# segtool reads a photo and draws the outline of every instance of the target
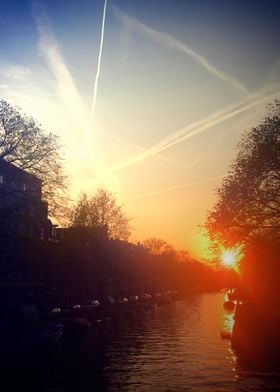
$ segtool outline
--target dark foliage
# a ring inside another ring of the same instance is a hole
[[[44,200],[48,201],[50,215],[58,218],[62,215],[65,204],[66,177],[63,172],[62,162],[63,162],[60,150],[60,146],[58,137],[51,133],[46,133],[36,121],[31,117],[29,117],[3,100],[0,100],[0,157],[20,168],[38,177],[42,182],[42,193]]]
[[[254,242],[259,239],[268,239],[275,242],[280,240],[280,101],[276,100],[270,107],[270,113],[260,125],[245,134],[239,146],[239,151],[236,160],[231,166],[229,173],[218,190],[218,201],[208,216],[206,225],[211,239],[230,245],[240,242],[247,244]]]

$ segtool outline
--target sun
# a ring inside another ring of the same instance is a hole
[[[234,267],[237,263],[237,258],[236,251],[232,249],[227,249],[229,250],[224,250],[221,255],[221,260],[223,265],[227,267]]]
[[[237,271],[238,273],[239,269],[239,264],[240,262],[243,258],[245,256],[243,250],[243,246],[242,244],[238,244],[230,248],[227,248],[223,246],[220,247],[220,261],[223,266],[227,268],[231,268]]]

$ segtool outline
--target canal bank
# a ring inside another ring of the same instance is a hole
[[[273,375],[267,370],[251,369],[236,356],[229,341],[220,339],[221,330],[232,327],[232,316],[223,309],[224,293],[206,293],[193,295],[183,300],[166,306],[154,308],[147,311],[105,321],[90,329],[85,336],[78,340],[66,341],[47,349],[17,353],[17,357],[8,362],[6,357],[1,359],[1,365],[3,372],[8,379],[9,390],[21,389],[43,391],[135,391],[145,392],[156,391],[160,392],[175,391],[261,391],[280,388],[280,374],[274,368]]]

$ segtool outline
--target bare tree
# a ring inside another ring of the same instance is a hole
[[[117,204],[116,199],[112,193],[104,189],[98,189],[96,193],[90,198],[85,192],[80,197],[72,212],[71,221],[71,225],[75,227],[107,227],[109,238],[116,239],[127,240],[130,234],[129,218],[125,214],[121,206]]]
[[[66,177],[63,171],[61,149],[58,136],[44,131],[35,119],[26,115],[3,100],[0,100],[0,158],[1,158],[30,173],[42,180],[42,195],[44,200],[48,201],[50,215],[58,218],[61,213],[61,208],[65,203]]]
[[[149,237],[151,238],[148,238],[143,241],[143,245],[145,248],[149,250],[150,254],[155,255],[172,255],[172,257],[175,253],[175,250],[173,246],[164,240],[157,238],[153,237]]]

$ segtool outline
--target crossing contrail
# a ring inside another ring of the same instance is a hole
[[[147,158],[155,155],[185,140],[193,137],[219,124],[260,104],[266,103],[278,96],[279,96],[279,85],[277,91],[275,88],[275,84],[271,86],[267,86],[261,90],[248,96],[243,100],[224,109],[219,110],[206,117],[183,128],[178,131],[171,134],[149,149],[146,150],[129,159],[112,165],[111,168],[112,171],[117,171],[126,167],[130,166]]]
[[[226,177],[226,174],[218,176],[206,178],[202,180],[199,180],[191,182],[180,184],[173,186],[159,189],[155,191],[148,192],[146,193],[133,196],[127,199],[128,201],[132,200],[136,200],[158,195],[171,191],[187,187],[198,184],[210,182],[219,179]],[[194,161],[189,164],[185,164],[179,165],[188,169],[193,167],[208,155],[211,151],[215,149],[218,143],[227,135],[233,131],[231,130],[227,131],[219,135],[216,140],[212,143],[204,153],[197,157]],[[160,157],[172,163],[177,163],[164,157]]]
[[[112,8],[115,15],[121,22],[135,30],[149,37],[156,42],[160,44],[186,54],[195,62],[209,73],[226,83],[231,87],[234,92],[238,92],[243,95],[248,93],[248,89],[236,78],[219,69],[215,66],[209,62],[209,60],[189,46],[170,35],[163,32],[150,27],[145,24],[137,19],[129,15],[118,9],[115,5]]]
[[[105,0],[104,4],[102,20],[101,34],[99,50],[97,66],[96,74],[94,84],[93,97],[92,101],[91,114],[91,118],[93,118],[95,110],[96,104],[97,93],[98,89],[98,85],[100,74],[101,63],[103,47],[104,38],[105,24],[106,14],[107,4],[107,0]]]

